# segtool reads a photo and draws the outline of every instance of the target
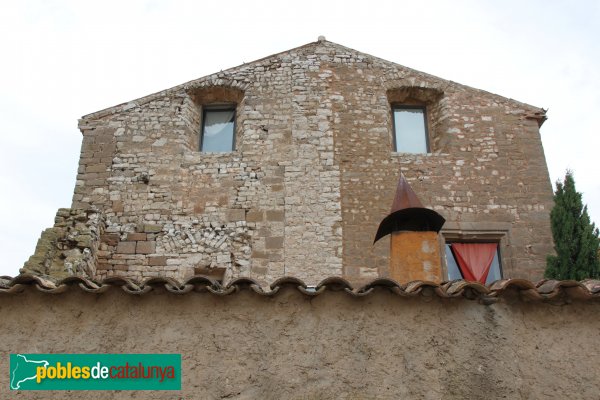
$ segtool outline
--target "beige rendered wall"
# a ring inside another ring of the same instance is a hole
[[[466,299],[443,300],[436,297],[404,298],[380,289],[363,298],[354,298],[343,292],[327,292],[308,298],[289,286],[273,297],[263,297],[246,290],[226,297],[194,292],[180,296],[157,290],[140,296],[130,295],[115,287],[100,295],[84,293],[76,289],[57,295],[41,293],[30,287],[24,293],[0,296],[0,313],[3,319],[0,329],[0,397],[27,399],[99,398],[190,399],[329,399],[333,398],[388,399],[539,399],[543,398],[597,399],[600,392],[599,346],[600,330],[600,303],[594,300],[561,305],[538,302],[527,303],[505,293],[501,302],[488,306]],[[76,392],[9,392],[8,355],[15,352],[106,353],[166,352],[182,354],[183,388],[182,392]]]

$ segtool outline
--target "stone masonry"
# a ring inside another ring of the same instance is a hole
[[[51,228],[46,229],[38,242],[34,253],[24,265],[22,272],[27,272],[51,278],[60,279],[75,275],[90,277],[95,276],[98,263],[98,256],[101,239],[104,228],[104,220],[102,214],[96,209],[83,210],[79,209],[59,209],[55,218],[55,225]]]
[[[446,217],[440,247],[446,237],[477,238],[492,236],[501,243],[503,277],[541,279],[547,253],[552,253],[549,214],[552,203],[552,192],[538,128],[546,117],[541,109],[442,79],[322,40],[82,117],[80,124],[83,140],[72,210],[97,208],[106,220],[92,274],[97,278],[122,275],[140,279],[162,275],[182,279],[202,272],[225,280],[245,276],[268,282],[287,274],[315,283],[330,275],[340,275],[357,282],[389,275],[389,238],[372,245],[377,226],[389,210],[401,170],[425,205]],[[425,105],[427,110],[431,152],[427,154],[402,154],[393,152],[391,103]],[[235,150],[229,153],[201,153],[198,147],[203,106],[228,102],[236,105]]]

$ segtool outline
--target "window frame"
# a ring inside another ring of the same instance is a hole
[[[202,109],[200,125],[199,150],[200,153],[210,154],[211,153],[231,153],[235,151],[236,149],[237,113],[237,105],[233,103],[225,103],[221,104],[214,104],[206,105],[202,106]],[[213,111],[233,111],[233,132],[232,137],[231,150],[224,152],[217,152],[203,151],[204,132],[205,130],[206,113]]]
[[[444,279],[448,279],[448,268],[445,255],[446,243],[458,242],[469,243],[498,243],[498,254],[500,265],[502,279],[508,279],[514,277],[515,272],[512,248],[512,224],[509,222],[495,222],[489,221],[467,222],[447,221],[439,234],[440,249],[440,253]]]
[[[393,103],[389,105],[391,108],[392,126],[393,152],[401,154],[427,154],[431,153],[431,148],[429,130],[429,120],[427,106],[425,105],[413,104]],[[395,112],[398,110],[416,110],[414,109],[422,110],[424,123],[426,151],[423,153],[410,153],[398,151],[398,147],[396,130],[397,128],[395,122]]]
[[[452,255],[457,266],[459,272],[464,280],[462,272],[458,266],[458,262],[456,260],[456,256],[451,246],[453,243],[478,244],[497,244],[496,253],[498,261],[498,267],[500,279],[504,279],[504,275],[503,260],[501,249],[501,244],[500,240],[487,239],[449,239],[444,241],[443,253],[445,269],[445,275],[446,279],[450,279],[449,274],[448,265],[448,261],[446,255],[446,247],[450,245],[450,251]]]

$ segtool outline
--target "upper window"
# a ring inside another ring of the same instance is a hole
[[[204,107],[202,117],[202,126],[200,144],[200,150],[203,152],[230,152],[234,150],[235,146],[235,108],[230,105],[225,107]]]
[[[445,249],[446,261],[449,280],[462,279],[479,282],[483,284],[488,284],[500,279],[502,279],[502,271],[498,243],[476,243],[452,242],[446,244]]]
[[[396,152],[405,153],[424,154],[429,152],[429,148],[425,107],[417,106],[410,106],[401,105],[392,107],[393,115],[394,139],[394,149]]]

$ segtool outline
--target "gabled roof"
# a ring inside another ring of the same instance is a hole
[[[316,49],[320,46],[339,49],[345,52],[350,52],[371,61],[385,64],[428,79],[439,82],[440,86],[452,86],[468,90],[489,94],[501,100],[511,102],[527,110],[528,114],[527,118],[537,119],[540,126],[546,118],[544,109],[495,94],[447,80],[386,60],[353,49],[333,42],[323,39],[300,46],[246,63],[203,77],[133,100],[82,116],[80,120],[80,128],[88,121],[95,120],[111,114],[117,114],[131,109],[159,98],[187,91],[196,87],[211,85],[218,86],[228,85],[242,88],[246,85],[241,82],[236,82],[232,75],[248,66],[258,64],[275,58],[279,58],[301,50]]]

